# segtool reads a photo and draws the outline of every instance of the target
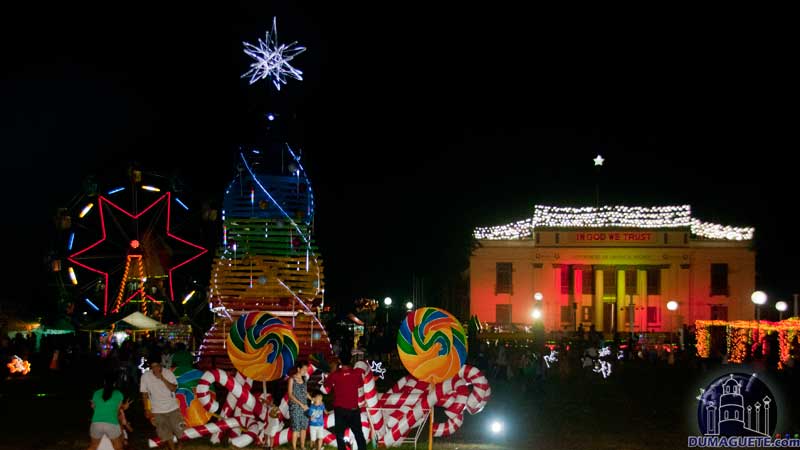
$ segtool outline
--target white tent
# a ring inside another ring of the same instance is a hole
[[[138,331],[150,330],[154,330],[166,327],[166,325],[146,316],[140,312],[135,312],[119,320],[117,323],[124,322],[130,325]]]

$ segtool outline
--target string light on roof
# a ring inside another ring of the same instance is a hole
[[[753,239],[754,227],[733,227],[704,222],[691,217],[691,209],[689,205],[645,207],[612,206],[575,208],[571,207],[559,207],[535,205],[533,218],[518,221],[510,224],[490,227],[479,227],[474,230],[475,239],[498,240],[508,240],[532,238],[534,228],[606,228],[610,227],[627,228],[690,228],[693,235],[703,238],[740,241]]]

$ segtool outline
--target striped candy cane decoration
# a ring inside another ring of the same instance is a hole
[[[239,427],[239,421],[234,418],[229,418],[220,421],[199,426],[185,429],[179,440],[183,441],[202,437],[209,436],[213,433],[217,433]],[[155,448],[161,446],[163,443],[159,438],[152,438],[147,441],[150,448]]]
[[[362,377],[363,385],[359,392],[359,401],[363,408],[361,416],[363,433],[367,436],[374,430],[374,435],[388,447],[397,446],[410,430],[423,424],[425,412],[435,406],[443,407],[448,420],[434,425],[434,436],[439,437],[451,435],[461,427],[465,410],[471,414],[477,414],[484,408],[491,396],[491,390],[488,381],[481,371],[465,364],[456,376],[430,388],[429,384],[407,376],[402,378],[388,391],[382,394],[377,392],[374,378],[368,365],[360,361],[355,367]],[[220,407],[210,396],[211,384],[221,384],[229,393],[221,411],[224,420],[185,430],[181,440],[207,436],[219,440],[223,433],[231,433],[233,437],[231,441],[236,447],[243,447],[254,443],[263,444],[270,439],[274,447],[291,442],[292,429],[284,429],[271,436],[264,436],[268,411],[255,395],[251,393],[252,381],[239,374],[233,377],[221,370],[212,370],[203,374],[196,390],[197,396],[204,408],[212,412]],[[284,419],[289,419],[288,395],[283,397],[278,407]],[[335,424],[335,416],[326,414],[324,418],[324,428],[332,428]],[[322,440],[327,446],[335,443],[335,436],[326,430]],[[156,439],[150,439],[151,448],[161,442]],[[382,410],[392,410],[384,417]],[[356,445],[351,438],[351,446]]]

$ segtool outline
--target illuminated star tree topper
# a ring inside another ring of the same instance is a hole
[[[281,84],[286,84],[288,76],[302,82],[302,72],[290,64],[294,57],[305,51],[306,47],[298,46],[296,41],[288,44],[279,44],[277,40],[277,33],[276,18],[273,18],[272,28],[266,34],[265,40],[258,39],[258,46],[243,41],[245,54],[256,60],[250,64],[250,69],[242,75],[242,78],[249,77],[249,84],[253,84],[257,81],[269,78],[277,90],[281,90]]]

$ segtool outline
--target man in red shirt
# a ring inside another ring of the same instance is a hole
[[[358,388],[364,384],[361,374],[350,366],[351,357],[347,352],[343,352],[341,359],[341,366],[326,378],[325,387],[329,394],[333,390],[333,404],[335,416],[335,433],[337,441],[337,448],[345,449],[344,434],[347,428],[351,429],[359,450],[366,449],[366,442],[362,431],[361,418],[361,411],[358,405]]]

